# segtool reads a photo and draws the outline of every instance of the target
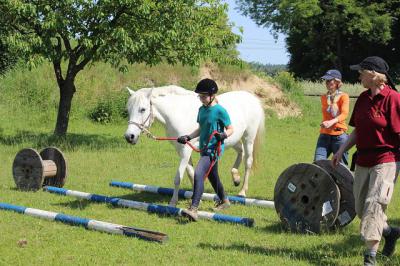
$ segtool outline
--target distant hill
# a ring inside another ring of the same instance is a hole
[[[279,72],[283,71],[287,71],[287,65],[283,64],[263,64],[256,62],[251,62],[249,63],[248,63],[251,68],[256,71],[262,72],[268,75],[273,77],[274,76]]]

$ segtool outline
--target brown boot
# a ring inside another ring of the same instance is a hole
[[[198,219],[198,207],[191,206],[187,209],[183,209],[181,213],[182,216],[187,218],[191,221],[192,221],[196,222]]]
[[[219,201],[214,205],[216,206],[212,209],[217,212],[228,208],[230,207],[230,202],[228,198],[225,199],[221,201]]]

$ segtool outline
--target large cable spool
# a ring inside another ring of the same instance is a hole
[[[315,164],[300,163],[291,166],[282,172],[277,181],[274,192],[274,196],[275,208],[286,229],[294,232],[307,233],[320,233],[322,229],[333,227],[338,216],[340,203],[340,191],[338,187],[327,171]]]

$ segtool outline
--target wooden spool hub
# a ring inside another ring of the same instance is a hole
[[[66,161],[61,151],[54,147],[49,147],[41,151],[40,154],[35,150],[30,148],[24,149],[18,152],[13,163],[13,176],[18,189],[26,191],[37,191],[43,186],[49,185],[50,186],[62,187],[64,186],[67,173]]]
[[[274,195],[274,201],[276,210],[281,220],[286,228],[291,231],[303,233],[319,233],[323,229],[328,229],[333,226],[337,218],[339,210],[340,190],[329,174],[322,168],[314,164],[300,163],[291,166],[284,171],[279,177],[275,186]]]

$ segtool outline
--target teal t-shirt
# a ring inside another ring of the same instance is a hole
[[[197,120],[199,124],[200,128],[199,147],[201,149],[206,150],[202,153],[212,154],[216,146],[217,142],[215,137],[212,138],[207,147],[207,149],[205,149],[205,145],[206,145],[212,132],[216,130],[222,133],[227,126],[231,125],[230,118],[225,108],[218,104],[207,107],[203,105],[199,109]],[[221,146],[221,156],[224,150],[224,143]]]

